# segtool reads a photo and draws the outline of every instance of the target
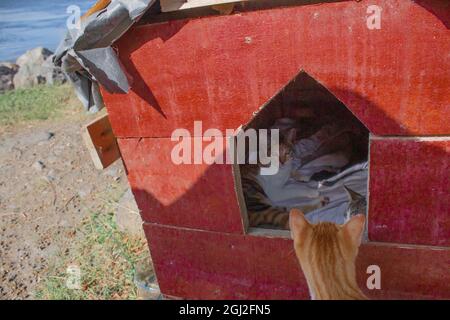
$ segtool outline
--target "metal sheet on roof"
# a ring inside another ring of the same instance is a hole
[[[122,66],[115,51],[111,46],[118,39],[154,4],[157,0],[112,0],[107,7],[81,20],[80,24],[69,28],[64,38],[56,50],[54,61],[56,65],[61,66],[73,85],[78,96],[87,111],[94,112],[100,110],[104,105],[99,89],[99,83],[108,91],[114,93],[127,93],[130,88],[129,78]]]

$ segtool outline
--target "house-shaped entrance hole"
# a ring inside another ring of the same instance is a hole
[[[255,160],[255,150],[250,152],[248,138],[245,152],[246,164],[235,165],[236,188],[241,204],[241,208],[244,224],[252,232],[264,231],[260,229],[288,229],[288,213],[291,208],[300,208],[310,222],[328,221],[343,224],[351,214],[366,213],[367,202],[368,158],[369,131],[344,104],[339,101],[331,92],[306,73],[302,71],[270,100],[265,103],[248,123],[242,129],[238,136],[247,133],[253,129],[269,129],[279,129],[279,145],[277,157],[280,163],[278,172],[273,175],[262,174],[265,166],[258,155],[255,164],[249,164],[250,159]],[[276,148],[270,145],[271,135],[267,142],[269,153],[276,154]],[[262,146],[258,142],[257,149]]]

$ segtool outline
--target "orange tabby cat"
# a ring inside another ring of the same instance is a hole
[[[357,256],[363,233],[365,219],[365,215],[359,215],[353,216],[345,225],[338,225],[333,223],[323,222],[316,224],[310,224],[305,218],[302,212],[293,208],[290,212],[290,223],[291,235],[294,241],[294,248],[304,274],[307,280],[310,293],[312,299],[323,300],[338,300],[367,299],[358,286],[356,281],[355,264],[355,260]]]

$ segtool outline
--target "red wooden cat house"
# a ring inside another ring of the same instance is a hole
[[[203,138],[193,131],[194,121],[202,121],[203,130],[215,127],[223,133],[249,123],[256,114],[263,114],[266,120],[300,100],[316,107],[318,114],[360,122],[369,163],[367,241],[361,246],[357,262],[358,280],[363,291],[371,298],[417,298],[450,299],[450,137],[450,10],[446,1],[433,0],[309,1],[264,1],[238,3],[231,1],[200,1],[204,3],[234,2],[228,13],[208,7],[192,8],[197,1],[179,1],[175,9],[161,5],[163,11],[172,11],[145,17],[116,43],[122,64],[133,79],[133,89],[127,94],[102,93],[128,174],[128,178],[143,218],[144,226],[161,291],[166,297],[228,299],[309,299],[306,283],[293,251],[289,233],[285,231],[248,227],[239,175],[239,167],[231,164],[174,164],[170,156],[176,142],[170,139],[174,129],[185,128],[190,131],[193,144]],[[368,290],[366,286],[367,267],[375,264],[381,269],[381,289]]]

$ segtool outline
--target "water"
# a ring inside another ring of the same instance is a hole
[[[84,12],[97,1],[93,0],[0,0],[0,61],[14,61],[27,50],[40,46],[42,46],[54,51],[65,33],[66,27],[66,21],[70,15],[66,11],[68,6],[73,5],[77,5],[81,8],[81,12]]]

